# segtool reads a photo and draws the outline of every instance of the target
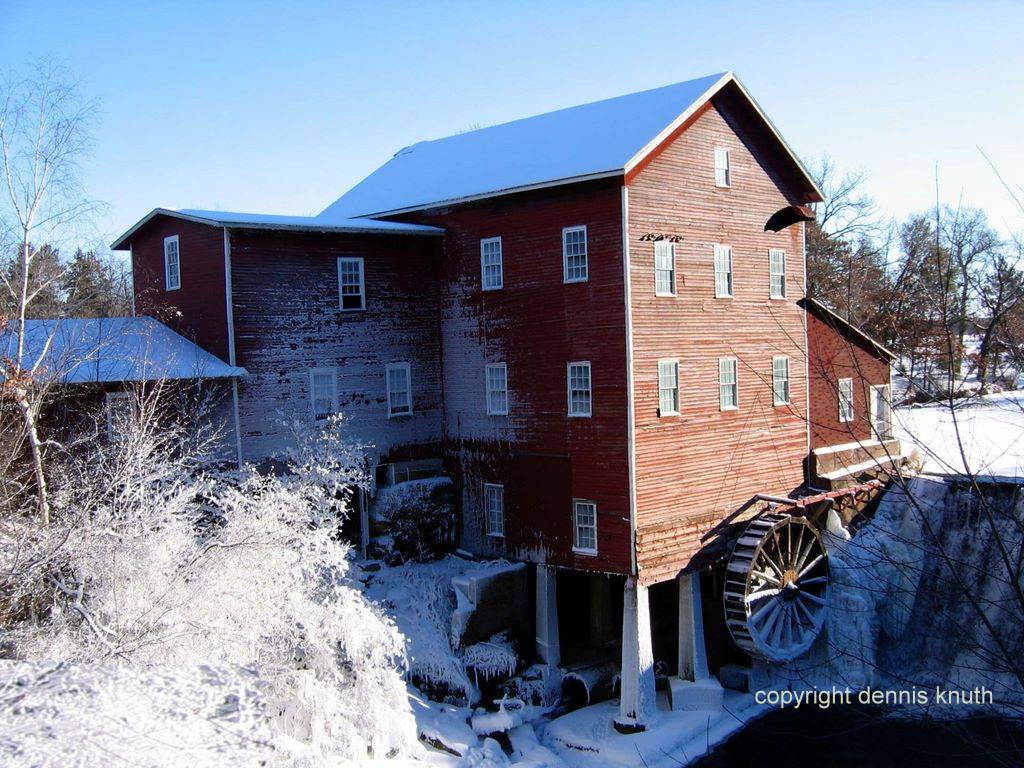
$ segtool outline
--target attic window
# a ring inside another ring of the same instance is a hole
[[[731,187],[731,168],[730,163],[729,150],[724,148],[715,148],[715,185],[718,187]]]
[[[178,234],[164,239],[165,282],[166,290],[168,291],[180,289],[181,283],[179,240]]]

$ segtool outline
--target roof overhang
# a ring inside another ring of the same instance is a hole
[[[430,236],[439,236],[445,234],[442,228],[425,225],[407,225],[401,228],[397,228],[389,222],[373,222],[361,216],[358,222],[351,222],[344,224],[332,224],[325,222],[318,222],[311,217],[305,222],[269,221],[256,218],[249,220],[234,218],[219,218],[212,216],[200,216],[193,213],[167,208],[155,208],[114,241],[110,246],[112,250],[126,250],[133,235],[155,217],[164,216],[206,225],[234,229],[255,229],[306,232]]]
[[[880,356],[885,358],[892,364],[898,357],[895,353],[821,302],[811,297],[805,297],[798,302],[808,311],[816,313],[834,327],[845,329],[859,339],[873,348]]]

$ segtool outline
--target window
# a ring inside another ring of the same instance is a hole
[[[774,405],[784,405],[790,403],[790,359],[786,356],[775,356],[773,359],[773,397]]]
[[[105,397],[105,406],[108,440],[113,441],[123,440],[123,430],[135,419],[135,402],[134,395],[129,392],[119,391],[117,392],[108,392]]]
[[[309,394],[314,421],[323,421],[338,411],[336,370],[330,366],[326,368],[315,368],[310,370],[310,383]]]
[[[676,292],[675,271],[675,244],[666,242],[655,242],[655,283],[656,295],[663,296],[674,296]]]
[[[363,259],[359,257],[343,257],[338,259],[339,305],[341,311],[357,311],[365,309],[365,284]]]
[[[590,417],[592,413],[591,368],[590,362],[570,362],[567,366],[568,394],[568,415],[575,417]]]
[[[583,554],[597,554],[596,528],[596,503],[590,501],[574,500],[574,551]]]
[[[488,364],[485,370],[486,385],[487,415],[508,415],[508,396],[507,365],[504,363]]]
[[[502,242],[501,237],[494,237],[480,240],[481,260],[481,277],[482,289],[486,291],[503,289],[503,275]]]
[[[781,299],[786,297],[786,254],[784,250],[778,249],[770,249],[769,253],[770,269],[770,298],[775,299]]]
[[[165,282],[166,290],[168,291],[180,289],[181,281],[179,239],[178,234],[164,239]]]
[[[880,385],[871,387],[871,418],[873,430],[876,438],[880,440],[889,440],[892,436],[891,413],[891,390],[889,385]]]
[[[737,359],[732,357],[719,358],[720,410],[732,410],[738,408],[738,390]]]
[[[715,294],[717,298],[733,297],[732,253],[731,247],[715,244],[714,250]]]
[[[731,179],[730,156],[729,150],[724,148],[715,148],[715,185],[719,187],[727,187],[731,186]]]
[[[484,494],[486,522],[486,535],[493,537],[504,537],[504,485],[484,483]]]
[[[679,364],[677,360],[660,360],[658,364],[659,382],[659,416],[679,415]]]
[[[853,381],[851,377],[838,380],[839,422],[850,422],[854,420]]]
[[[563,229],[563,253],[564,283],[588,281],[587,230],[585,226],[578,226]]]
[[[407,362],[388,364],[386,369],[388,410],[388,417],[412,415],[411,382],[410,366]]]

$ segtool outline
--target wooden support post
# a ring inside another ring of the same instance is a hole
[[[646,586],[637,584],[634,577],[628,577],[625,585],[623,607],[623,626],[620,711],[614,722],[615,729],[622,733],[633,733],[645,730],[655,710],[656,700],[648,591]]]
[[[677,677],[669,679],[669,696],[673,710],[690,710],[715,711],[721,708],[723,691],[719,681],[710,676],[703,626],[700,580],[700,572],[680,574],[678,578],[679,597],[678,636],[678,666]]]
[[[556,666],[560,663],[560,648],[558,624],[557,595],[555,572],[554,567],[538,564],[536,574],[536,617],[535,650],[538,658],[549,665]]]

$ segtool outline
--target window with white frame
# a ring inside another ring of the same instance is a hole
[[[481,275],[482,289],[486,291],[503,289],[503,262],[501,237],[493,237],[480,240],[481,262]]]
[[[773,399],[774,405],[784,405],[790,403],[790,358],[787,356],[775,356],[773,359]]]
[[[339,305],[341,311],[357,311],[365,309],[365,282],[363,257],[342,257],[337,259],[339,291]]]
[[[107,426],[107,433],[109,441],[118,441],[123,439],[125,429],[129,427],[135,417],[135,397],[131,392],[118,391],[105,393],[105,411]]]
[[[786,297],[786,252],[781,249],[769,249],[770,273],[770,298],[775,299],[781,299]]]
[[[338,411],[337,382],[336,369],[332,367],[312,368],[309,373],[309,396],[312,414],[314,421],[321,421],[325,420]]]
[[[659,416],[678,415],[680,402],[679,391],[679,365],[678,360],[660,360],[658,364],[659,392]]]
[[[876,438],[880,440],[889,440],[892,436],[892,426],[891,417],[892,413],[891,398],[891,387],[887,385],[871,386],[870,402],[872,427]]]
[[[715,166],[715,184],[719,187],[727,187],[731,186],[731,178],[730,155],[729,150],[724,148],[716,148],[714,152]]]
[[[574,552],[588,554],[597,554],[596,526],[596,503],[582,500],[574,500]]]
[[[737,359],[733,357],[719,358],[720,410],[730,410],[738,408],[738,390]]]
[[[854,418],[853,378],[844,378],[838,380],[839,422],[852,422]]]
[[[667,242],[656,242],[654,250],[655,262],[655,281],[656,295],[663,296],[676,296],[675,259],[675,244]]]
[[[179,238],[177,234],[164,239],[165,284],[166,290],[168,291],[180,289],[181,285],[181,276],[180,257]]]
[[[588,281],[587,226],[577,226],[563,229],[563,257],[564,279],[565,283]]]
[[[506,363],[487,364],[485,371],[487,410],[488,415],[504,416],[508,414],[508,388],[507,367]]]
[[[412,414],[411,380],[410,365],[406,362],[388,364],[386,368],[388,412],[389,417],[408,415]]]
[[[733,297],[733,274],[732,251],[730,246],[715,244],[714,249],[714,260],[715,294],[717,298]]]
[[[499,484],[484,483],[484,500],[486,523],[486,535],[493,537],[504,537],[505,532],[504,519],[504,486]]]
[[[591,362],[571,362],[567,364],[568,396],[568,415],[574,417],[590,417],[592,413]]]

